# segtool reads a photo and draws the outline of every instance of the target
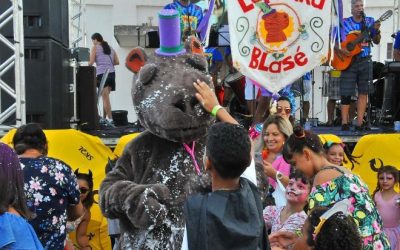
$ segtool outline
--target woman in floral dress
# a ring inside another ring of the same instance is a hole
[[[80,196],[79,187],[75,176],[70,167],[61,161],[47,156],[47,140],[44,133],[38,124],[31,123],[18,128],[13,138],[13,142],[15,151],[19,155],[24,174],[24,190],[26,197],[28,207],[34,216],[29,222],[33,227],[45,249],[54,250],[63,250],[66,237],[66,223],[67,219],[77,219],[83,214],[83,207],[80,201]]]
[[[385,234],[382,229],[382,220],[369,193],[368,188],[359,177],[344,167],[334,166],[325,158],[324,150],[318,136],[302,129],[298,125],[294,130],[293,135],[289,138],[285,144],[283,152],[285,160],[303,172],[309,177],[314,179],[313,186],[309,198],[309,209],[319,206],[324,206],[328,207],[343,199],[348,199],[352,202],[351,212],[359,230],[363,245],[363,250],[372,250],[379,249],[390,250],[390,244]]]

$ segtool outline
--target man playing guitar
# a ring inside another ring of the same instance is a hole
[[[363,118],[366,110],[368,95],[368,84],[372,79],[371,45],[370,40],[375,44],[379,44],[381,36],[380,35],[380,22],[375,22],[373,17],[365,17],[364,10],[363,0],[351,0],[351,10],[352,16],[344,19],[341,28],[341,34],[344,35],[343,40],[348,34],[357,32],[359,33],[369,29],[367,38],[363,40],[361,44],[362,48],[361,53],[353,57],[353,60],[349,67],[341,72],[340,81],[341,106],[342,124],[342,130],[349,130],[350,123],[349,118],[349,108],[352,95],[356,95],[355,91],[357,86],[358,93],[357,110],[357,121],[356,130],[363,130],[368,128],[363,125]],[[340,48],[336,44],[335,51],[339,57],[351,53],[345,48]]]

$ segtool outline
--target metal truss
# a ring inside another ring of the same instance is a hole
[[[23,0],[8,0],[11,2],[11,6],[2,13],[0,13],[0,29],[4,27],[9,22],[13,21],[13,41],[11,41],[2,34],[0,34],[0,43],[3,43],[6,47],[12,51],[12,55],[7,59],[0,61],[0,91],[7,94],[16,101],[7,107],[3,107],[0,103],[0,129],[4,131],[8,131],[10,127],[19,126],[26,123],[25,94],[25,75],[24,52],[23,14]],[[5,82],[2,78],[9,70],[14,70],[15,81],[15,87],[13,88],[14,84]],[[15,114],[15,121],[8,120]],[[10,125],[5,126],[3,124],[6,120]]]

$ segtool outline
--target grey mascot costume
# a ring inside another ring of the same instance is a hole
[[[100,204],[103,214],[109,218],[116,218],[120,219],[121,235],[116,249],[180,249],[185,225],[183,213],[183,204],[188,194],[203,192],[210,187],[209,178],[203,170],[202,157],[204,153],[204,142],[207,130],[214,121],[211,115],[204,110],[195,97],[196,91],[192,84],[198,79],[211,83],[210,77],[207,73],[207,62],[203,55],[194,53],[201,50],[200,43],[195,40],[188,40],[186,49],[181,46],[179,16],[175,10],[163,10],[159,13],[160,23],[160,47],[153,58],[149,60],[143,49],[135,48],[127,57],[127,66],[133,71],[139,71],[133,84],[132,93],[135,110],[140,121],[146,130],[128,144],[113,170],[106,177],[100,187]]]

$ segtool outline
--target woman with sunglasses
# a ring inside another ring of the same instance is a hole
[[[281,96],[277,101],[276,114],[288,120],[289,120],[293,127],[295,119],[294,118],[291,114],[292,110],[292,105],[289,98],[285,96]]]
[[[67,217],[73,221],[83,215],[83,207],[78,196],[80,195],[76,178],[70,167],[60,160],[47,156],[48,148],[47,138],[39,125],[34,123],[30,123],[22,126],[17,129],[13,139],[14,148],[19,157],[23,167],[24,179],[24,190],[28,207],[33,214],[33,219],[29,221],[36,233],[45,249],[64,249],[66,237],[66,227]]]
[[[81,173],[79,172],[79,168],[74,172],[77,178],[79,187],[80,195],[80,199],[84,207],[84,213],[81,217],[74,221],[67,223],[67,228],[69,232],[75,231],[76,235],[75,239],[78,247],[83,250],[88,250],[92,249],[89,243],[89,238],[87,232],[88,225],[91,219],[91,214],[90,209],[94,203],[93,184],[93,180],[92,173],[89,169],[89,174]]]

